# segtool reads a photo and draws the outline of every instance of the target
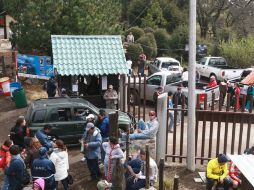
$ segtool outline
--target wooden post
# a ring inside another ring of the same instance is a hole
[[[179,176],[175,175],[174,178],[174,183],[173,190],[179,190]]]
[[[164,158],[162,158],[160,159],[159,170],[159,190],[164,190]]]
[[[115,112],[109,113],[109,137],[111,137],[112,136],[117,138],[118,140],[118,113],[117,111]]]
[[[125,189],[124,174],[123,176],[124,171],[123,167],[119,158],[116,160],[116,164],[114,168],[113,167],[112,180],[112,187],[111,185],[110,190],[123,190]]]
[[[146,145],[146,165],[145,174],[146,178],[145,187],[147,189],[149,189],[150,185],[149,172],[149,167],[150,169],[149,163],[150,165],[149,161],[150,161],[149,149],[149,145]]]

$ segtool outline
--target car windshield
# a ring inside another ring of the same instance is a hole
[[[162,68],[166,68],[166,69],[170,66],[179,66],[179,63],[175,62],[163,62],[162,64]]]

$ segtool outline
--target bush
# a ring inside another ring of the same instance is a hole
[[[254,52],[253,54],[254,46],[254,37],[250,36],[248,36],[248,37],[240,39],[232,38],[230,41],[226,42],[222,42],[220,45],[221,56],[224,56],[229,64],[235,66],[243,68],[251,67],[253,65],[254,61]]]
[[[166,56],[169,52],[168,50],[169,46],[169,42],[170,36],[167,32],[166,29],[157,29],[154,34],[154,35],[156,42],[157,46],[158,56],[161,56],[166,54]]]
[[[140,44],[132,43],[129,45],[128,44],[127,51],[127,57],[128,57],[132,60],[134,64],[138,62],[139,55],[141,54],[143,50]]]
[[[131,31],[134,37],[135,41],[139,39],[139,38],[145,34],[144,30],[143,29],[136,26],[137,27],[132,27],[127,30],[125,34],[126,38],[127,36]]]
[[[144,51],[144,52],[148,59],[152,59],[151,58],[156,56],[157,54],[157,47],[155,39],[153,34],[151,33],[147,33],[136,41],[138,43],[141,45]]]

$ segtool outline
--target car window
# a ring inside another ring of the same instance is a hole
[[[166,83],[166,85],[169,84],[173,83],[172,82],[172,76],[167,76]]]
[[[202,58],[199,63],[199,64],[204,65],[205,65],[206,61],[206,58]]]
[[[36,110],[33,116],[32,121],[34,123],[43,123],[45,118],[46,112],[46,110],[38,110],[37,112]]]
[[[153,76],[147,80],[147,84],[153,85],[157,85],[160,86],[161,82],[161,76],[160,75],[157,75]]]
[[[164,68],[168,69],[168,67],[173,66],[179,66],[179,63],[175,62],[163,62],[162,64],[162,68]]]
[[[173,77],[172,75],[172,79],[171,83],[173,83],[181,81],[181,75],[174,75]]]
[[[49,121],[54,122],[66,121],[70,121],[72,120],[71,113],[71,109],[69,108],[57,108],[52,110],[51,110],[50,114]]]

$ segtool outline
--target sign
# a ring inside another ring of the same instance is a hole
[[[53,63],[51,61],[51,57],[47,56],[36,56],[30,55],[18,54],[17,62],[18,76],[21,76],[30,78],[47,79],[54,75]]]

